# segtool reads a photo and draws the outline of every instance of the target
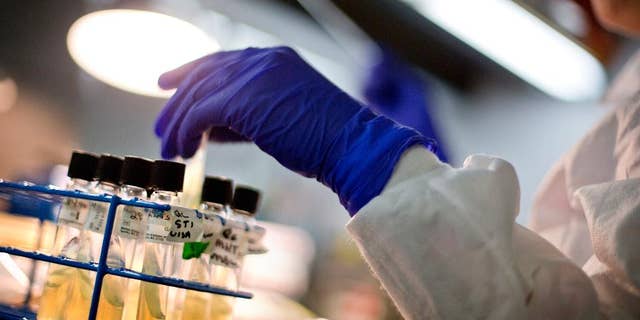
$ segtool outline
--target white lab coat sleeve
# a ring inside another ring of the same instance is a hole
[[[640,319],[640,262],[640,251],[638,247],[640,240],[640,187],[640,177],[585,186],[576,191],[576,197],[583,207],[590,233],[594,254],[583,268],[591,278],[597,291],[603,313],[607,314],[611,319]]]
[[[488,156],[476,155],[469,157],[462,168],[456,169],[439,162],[435,156],[422,147],[415,147],[404,153],[385,189],[356,214],[348,224],[347,228],[376,276],[406,319],[586,319],[598,317],[597,299],[592,284],[587,276],[551,245],[534,233],[514,222],[519,209],[519,186],[513,167],[506,161]]]
[[[640,168],[640,88],[640,54],[637,61],[633,61],[622,77],[623,81],[615,81],[624,88],[613,88],[611,92],[624,93],[622,97],[610,97],[614,103],[622,103],[610,110],[554,167],[543,181],[532,207],[530,227],[578,265],[583,267],[584,272],[590,277],[598,295],[601,312],[611,319],[640,319],[640,252],[637,248],[640,243]]]

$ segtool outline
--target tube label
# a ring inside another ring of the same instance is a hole
[[[203,225],[202,214],[195,210],[179,207],[171,207],[169,212],[170,220],[170,228],[166,239],[170,242],[177,242],[181,243],[186,242],[191,242],[199,240],[203,232]]]
[[[171,243],[167,239],[171,226],[171,222],[170,211],[152,210],[147,210],[147,225],[145,237],[146,241],[150,242],[168,244],[166,243]]]
[[[147,211],[151,209],[144,208],[131,206],[124,206],[120,215],[119,223],[117,223],[115,231],[118,236],[131,239],[137,239],[141,238],[145,231],[144,218],[148,215]]]
[[[58,223],[61,224],[80,229],[84,228],[85,223],[86,221],[88,208],[89,206],[87,201],[82,199],[72,198],[64,198],[61,204],[61,207],[59,212]]]
[[[85,223],[85,229],[102,234],[104,234],[107,214],[109,206],[107,203],[97,202],[91,202],[89,205],[86,222]]]
[[[246,235],[246,224],[228,220],[221,232],[218,236],[214,238],[212,245],[212,251],[210,255],[210,262],[217,265],[232,268],[240,268],[243,254],[246,249],[247,238]]]
[[[213,243],[216,237],[221,234],[224,227],[222,223],[222,218],[213,213],[203,213],[203,225],[202,242],[208,244],[204,252],[206,254],[210,255],[213,251]]]
[[[266,229],[260,226],[254,225],[247,234],[247,250],[246,254],[262,254],[268,251],[266,247],[263,243],[263,239],[266,233]]]
[[[185,242],[182,254],[182,258],[185,259],[199,258],[203,254],[210,255],[212,251],[212,243],[215,235],[219,233],[222,229],[222,218],[211,212],[198,212],[197,213],[202,215],[202,231],[196,241]]]

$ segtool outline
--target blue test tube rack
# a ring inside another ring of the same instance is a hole
[[[200,283],[167,277],[154,276],[122,268],[110,268],[106,262],[117,206],[122,205],[161,210],[168,210],[170,206],[135,199],[126,200],[114,195],[97,195],[76,191],[62,190],[53,187],[4,181],[0,180],[0,198],[15,195],[22,195],[36,198],[47,201],[58,202],[63,198],[75,198],[93,201],[109,203],[109,208],[107,217],[104,237],[98,262],[92,263],[78,262],[67,258],[48,255],[43,253],[26,251],[10,247],[0,246],[0,252],[32,259],[96,272],[95,280],[92,295],[88,320],[95,320],[97,312],[99,299],[104,277],[107,274],[169,286],[227,296],[240,298],[251,299],[253,294],[246,292],[234,291],[219,287],[201,284]],[[27,309],[16,309],[0,305],[0,319],[36,319],[35,314]]]

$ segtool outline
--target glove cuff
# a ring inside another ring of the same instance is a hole
[[[423,136],[418,132],[410,128],[402,126],[383,116],[377,116],[364,107],[347,122],[347,123],[330,148],[323,172],[318,176],[318,180],[332,189],[339,197],[341,203],[352,216],[371,200],[380,193],[390,178],[396,164],[405,150],[417,144],[422,145],[432,152],[436,152],[436,141]]]

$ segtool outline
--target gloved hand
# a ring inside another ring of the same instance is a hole
[[[379,194],[389,178],[398,159],[407,148],[420,143],[435,152],[435,143],[412,129],[398,125],[386,117],[377,116],[339,89],[311,67],[290,48],[279,47],[263,49],[251,48],[245,50],[221,52],[207,56],[162,75],[158,84],[165,89],[179,87],[157,119],[156,134],[162,138],[162,155],[166,158],[177,156],[190,157],[196,152],[201,135],[211,128],[210,137],[218,141],[235,141],[247,139],[255,142],[259,148],[271,155],[284,166],[305,176],[315,178],[337,193],[343,206],[353,215],[372,198]]]
[[[430,116],[425,89],[425,83],[407,66],[400,61],[387,49],[383,49],[379,62],[371,69],[363,91],[368,106],[377,113],[384,115],[401,124],[415,129],[425,136],[435,139],[438,143],[437,155],[441,161],[447,162],[447,158]]]

